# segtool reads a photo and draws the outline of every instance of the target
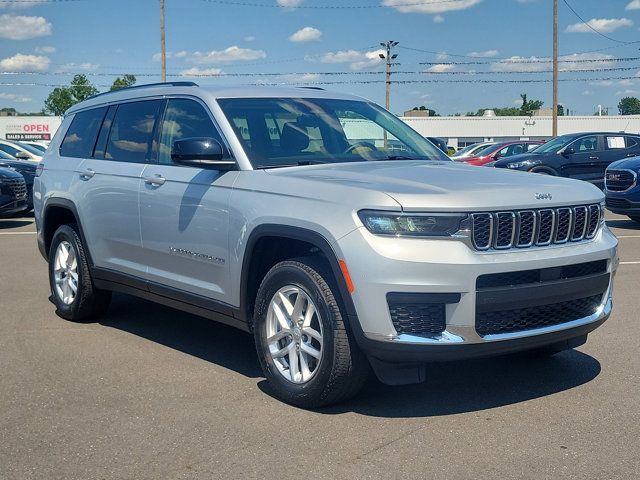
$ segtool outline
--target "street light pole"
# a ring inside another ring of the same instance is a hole
[[[160,31],[161,53],[161,81],[166,83],[166,56],[165,33],[165,0],[159,0],[160,6]]]
[[[554,137],[558,135],[558,79],[559,75],[558,64],[558,0],[553,0],[553,119],[552,134]]]
[[[391,49],[396,46],[400,43],[396,41],[386,41],[379,44],[386,49],[386,53],[380,53],[379,57],[386,60],[386,97],[385,106],[387,110],[391,110],[390,109],[391,72],[392,60],[395,60],[397,58],[397,54],[392,54]]]

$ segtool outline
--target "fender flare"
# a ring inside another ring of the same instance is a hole
[[[46,233],[45,229],[47,224],[47,217],[48,213],[52,207],[62,208],[70,211],[74,216],[81,240],[90,265],[93,266],[93,262],[88,244],[86,240],[76,205],[71,200],[64,198],[54,198],[47,200],[44,206],[42,216],[42,235],[39,235],[39,243],[41,252],[48,262],[48,252],[45,244],[46,240]],[[54,232],[50,232],[52,236]],[[40,240],[43,244],[40,245]]]
[[[328,240],[319,233],[305,228],[275,224],[262,224],[253,229],[248,238],[243,257],[240,286],[240,314],[243,320],[250,324],[247,295],[249,279],[249,268],[255,246],[260,239],[266,237],[280,237],[307,242],[319,249],[327,259],[337,285],[339,294],[348,317],[356,317],[355,307],[341,270],[338,257]]]
[[[556,170],[551,167],[550,167],[542,165],[540,166],[536,166],[527,171],[531,173],[546,172],[550,174],[550,175],[557,176],[559,177],[560,175]]]

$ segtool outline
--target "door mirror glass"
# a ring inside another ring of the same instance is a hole
[[[171,159],[175,162],[183,165],[222,170],[229,170],[234,168],[236,164],[234,160],[229,159],[223,160],[224,154],[224,149],[221,143],[214,138],[206,137],[197,137],[178,140],[173,143],[171,154]]]
[[[21,160],[30,160],[31,158],[31,157],[28,153],[20,151],[19,151],[15,153],[15,158]]]

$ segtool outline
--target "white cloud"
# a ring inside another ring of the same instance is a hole
[[[441,15],[435,15],[433,18],[433,22],[436,23],[443,23],[445,22],[445,18]]]
[[[588,20],[587,24],[583,23],[578,23],[570,25],[566,28],[566,32],[575,33],[596,33],[592,30],[594,29],[602,33],[610,33],[620,28],[633,26],[633,21],[627,18],[611,19],[594,19]]]
[[[38,16],[22,16],[10,14],[0,15],[0,38],[4,38],[12,40],[24,40],[51,35],[52,31],[52,25],[44,17]]]
[[[181,76],[214,76],[219,75],[223,73],[222,69],[218,68],[208,68],[202,69],[198,67],[192,67],[188,69],[180,72]]]
[[[184,58],[188,56],[189,52],[182,50],[184,51],[174,52],[166,52],[166,57],[167,59],[176,58]],[[153,61],[160,61],[161,59],[161,53],[158,52],[153,55],[152,58]]]
[[[322,33],[321,31],[313,27],[305,27],[293,33],[289,38],[289,41],[294,42],[304,42],[317,41],[321,39]]]
[[[242,39],[247,42],[251,42],[255,40],[255,36],[246,36]]]
[[[200,64],[207,64],[228,63],[240,61],[250,61],[266,58],[266,53],[262,50],[247,49],[236,46],[232,46],[223,50],[204,52],[195,52],[188,57],[193,63]]]
[[[297,7],[303,3],[303,0],[277,0],[277,4],[283,7],[292,8],[293,8]]]
[[[28,0],[30,1],[18,2],[14,2],[0,3],[0,9],[25,9],[30,8],[37,5],[47,3],[48,0]]]
[[[594,92],[589,90],[584,90],[582,93],[582,95],[589,96],[594,94]]]
[[[632,0],[625,8],[625,10],[640,10],[640,0]]]
[[[89,72],[90,71],[94,71],[98,69],[100,65],[90,63],[86,63],[68,63],[61,66],[57,69],[57,72],[64,73],[75,73],[79,71]]]
[[[551,58],[533,56],[529,57],[513,56],[507,59],[494,62],[491,66],[491,71],[526,72],[536,72],[548,70],[552,68]],[[610,66],[614,64],[614,56],[598,53],[584,53],[582,54],[574,54],[559,57],[560,62],[559,67],[560,71],[567,70],[586,70]]]
[[[283,77],[294,82],[311,82],[316,81],[320,79],[320,75],[316,73],[306,73],[302,74],[290,74]]]
[[[453,70],[454,66],[453,64],[437,64],[430,67],[426,70],[427,72],[438,73],[448,72],[452,70]]]
[[[480,3],[483,0],[460,0],[445,2],[441,0],[425,0],[422,2],[409,2],[406,0],[383,0],[382,5],[396,9],[402,13],[419,13],[434,14],[457,10],[463,10],[474,6]]]
[[[382,49],[379,50],[363,52],[355,50],[348,50],[326,53],[319,58],[320,62],[325,63],[349,63],[351,68],[351,69],[358,70],[375,67],[383,62],[379,55],[385,53]]]
[[[52,46],[44,46],[40,47],[36,47],[34,51],[39,54],[52,54],[56,52],[56,48]]]
[[[27,103],[32,101],[33,99],[30,97],[22,95],[9,93],[0,92],[0,99],[3,100],[18,103]]]
[[[498,56],[499,53],[498,50],[492,49],[493,50],[480,51],[476,51],[468,53],[468,56],[482,58],[489,58]]]
[[[33,55],[17,54],[16,55],[0,60],[0,71],[24,71],[31,72],[46,71],[51,63],[49,57]]]

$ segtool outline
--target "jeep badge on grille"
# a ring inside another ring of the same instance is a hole
[[[535,193],[535,198],[538,200],[550,200],[552,199],[552,195],[549,193]]]

